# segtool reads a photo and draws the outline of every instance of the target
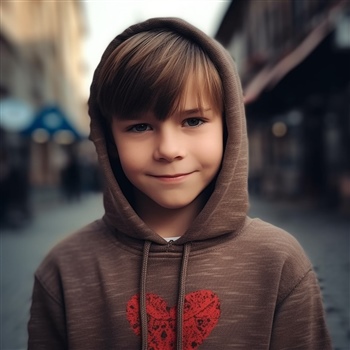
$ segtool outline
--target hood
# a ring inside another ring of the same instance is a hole
[[[225,49],[216,41],[190,24],[178,18],[154,18],[132,26],[112,40],[103,55],[100,63],[95,71],[90,91],[89,106],[89,114],[91,118],[91,125],[90,138],[95,144],[101,169],[105,179],[104,201],[105,211],[105,221],[120,233],[133,238],[144,240],[164,245],[166,241],[148,227],[135,212],[123,193],[114,175],[108,152],[107,139],[108,132],[104,122],[104,117],[97,101],[97,90],[96,85],[102,64],[116,47],[135,34],[159,28],[165,28],[176,32],[192,40],[204,50],[217,68],[223,84],[224,92],[224,111],[227,134],[222,166],[218,175],[213,192],[206,204],[187,231],[176,243],[181,245],[190,242],[207,240],[237,231],[243,226],[248,210],[247,176],[248,152],[245,113],[241,85],[234,62]]]

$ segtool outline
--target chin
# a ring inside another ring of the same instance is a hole
[[[172,210],[177,210],[181,209],[194,205],[196,206],[201,204],[200,203],[201,201],[199,196],[195,197],[187,198],[169,198],[165,200],[158,199],[154,198],[153,201],[159,206],[165,209]]]
[[[180,203],[170,202],[172,203],[166,202],[156,202],[159,206],[165,209],[173,210],[180,209],[181,209],[189,205],[191,203]]]

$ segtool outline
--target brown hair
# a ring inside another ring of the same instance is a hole
[[[111,53],[102,66],[98,82],[98,102],[102,112],[109,123],[113,117],[129,119],[143,112],[152,111],[158,119],[163,120],[173,113],[182,108],[185,92],[188,87],[189,77],[196,83],[198,108],[202,108],[203,97],[208,97],[212,108],[223,111],[223,91],[221,79],[215,66],[201,47],[189,39],[169,30],[153,30],[136,34],[122,43]]]

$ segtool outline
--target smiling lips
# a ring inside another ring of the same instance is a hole
[[[171,175],[166,175],[168,174],[162,175],[149,175],[157,179],[165,181],[171,181],[180,180],[184,178],[193,173],[194,172],[190,172],[188,173],[182,173]]]

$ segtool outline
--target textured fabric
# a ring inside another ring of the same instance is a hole
[[[106,145],[106,131],[96,97],[96,81],[100,67],[96,69],[89,102],[89,113],[91,117],[91,138],[95,144],[106,182],[104,196],[105,216],[73,234],[53,248],[36,272],[29,329],[29,349],[141,349],[142,339],[149,349],[169,350],[174,349],[287,349],[326,350],[331,349],[318,282],[309,260],[296,240],[288,233],[260,220],[247,217],[248,205],[247,182],[247,143],[246,126],[241,85],[233,62],[221,45],[181,19],[150,19],[131,27],[113,40],[102,57],[102,62],[122,42],[136,33],[160,27],[166,27],[190,38],[202,47],[218,69],[224,88],[225,119],[228,133],[222,167],[216,181],[214,191],[203,209],[183,236],[174,242],[168,242],[150,229],[137,215],[124,196],[113,173]]]

